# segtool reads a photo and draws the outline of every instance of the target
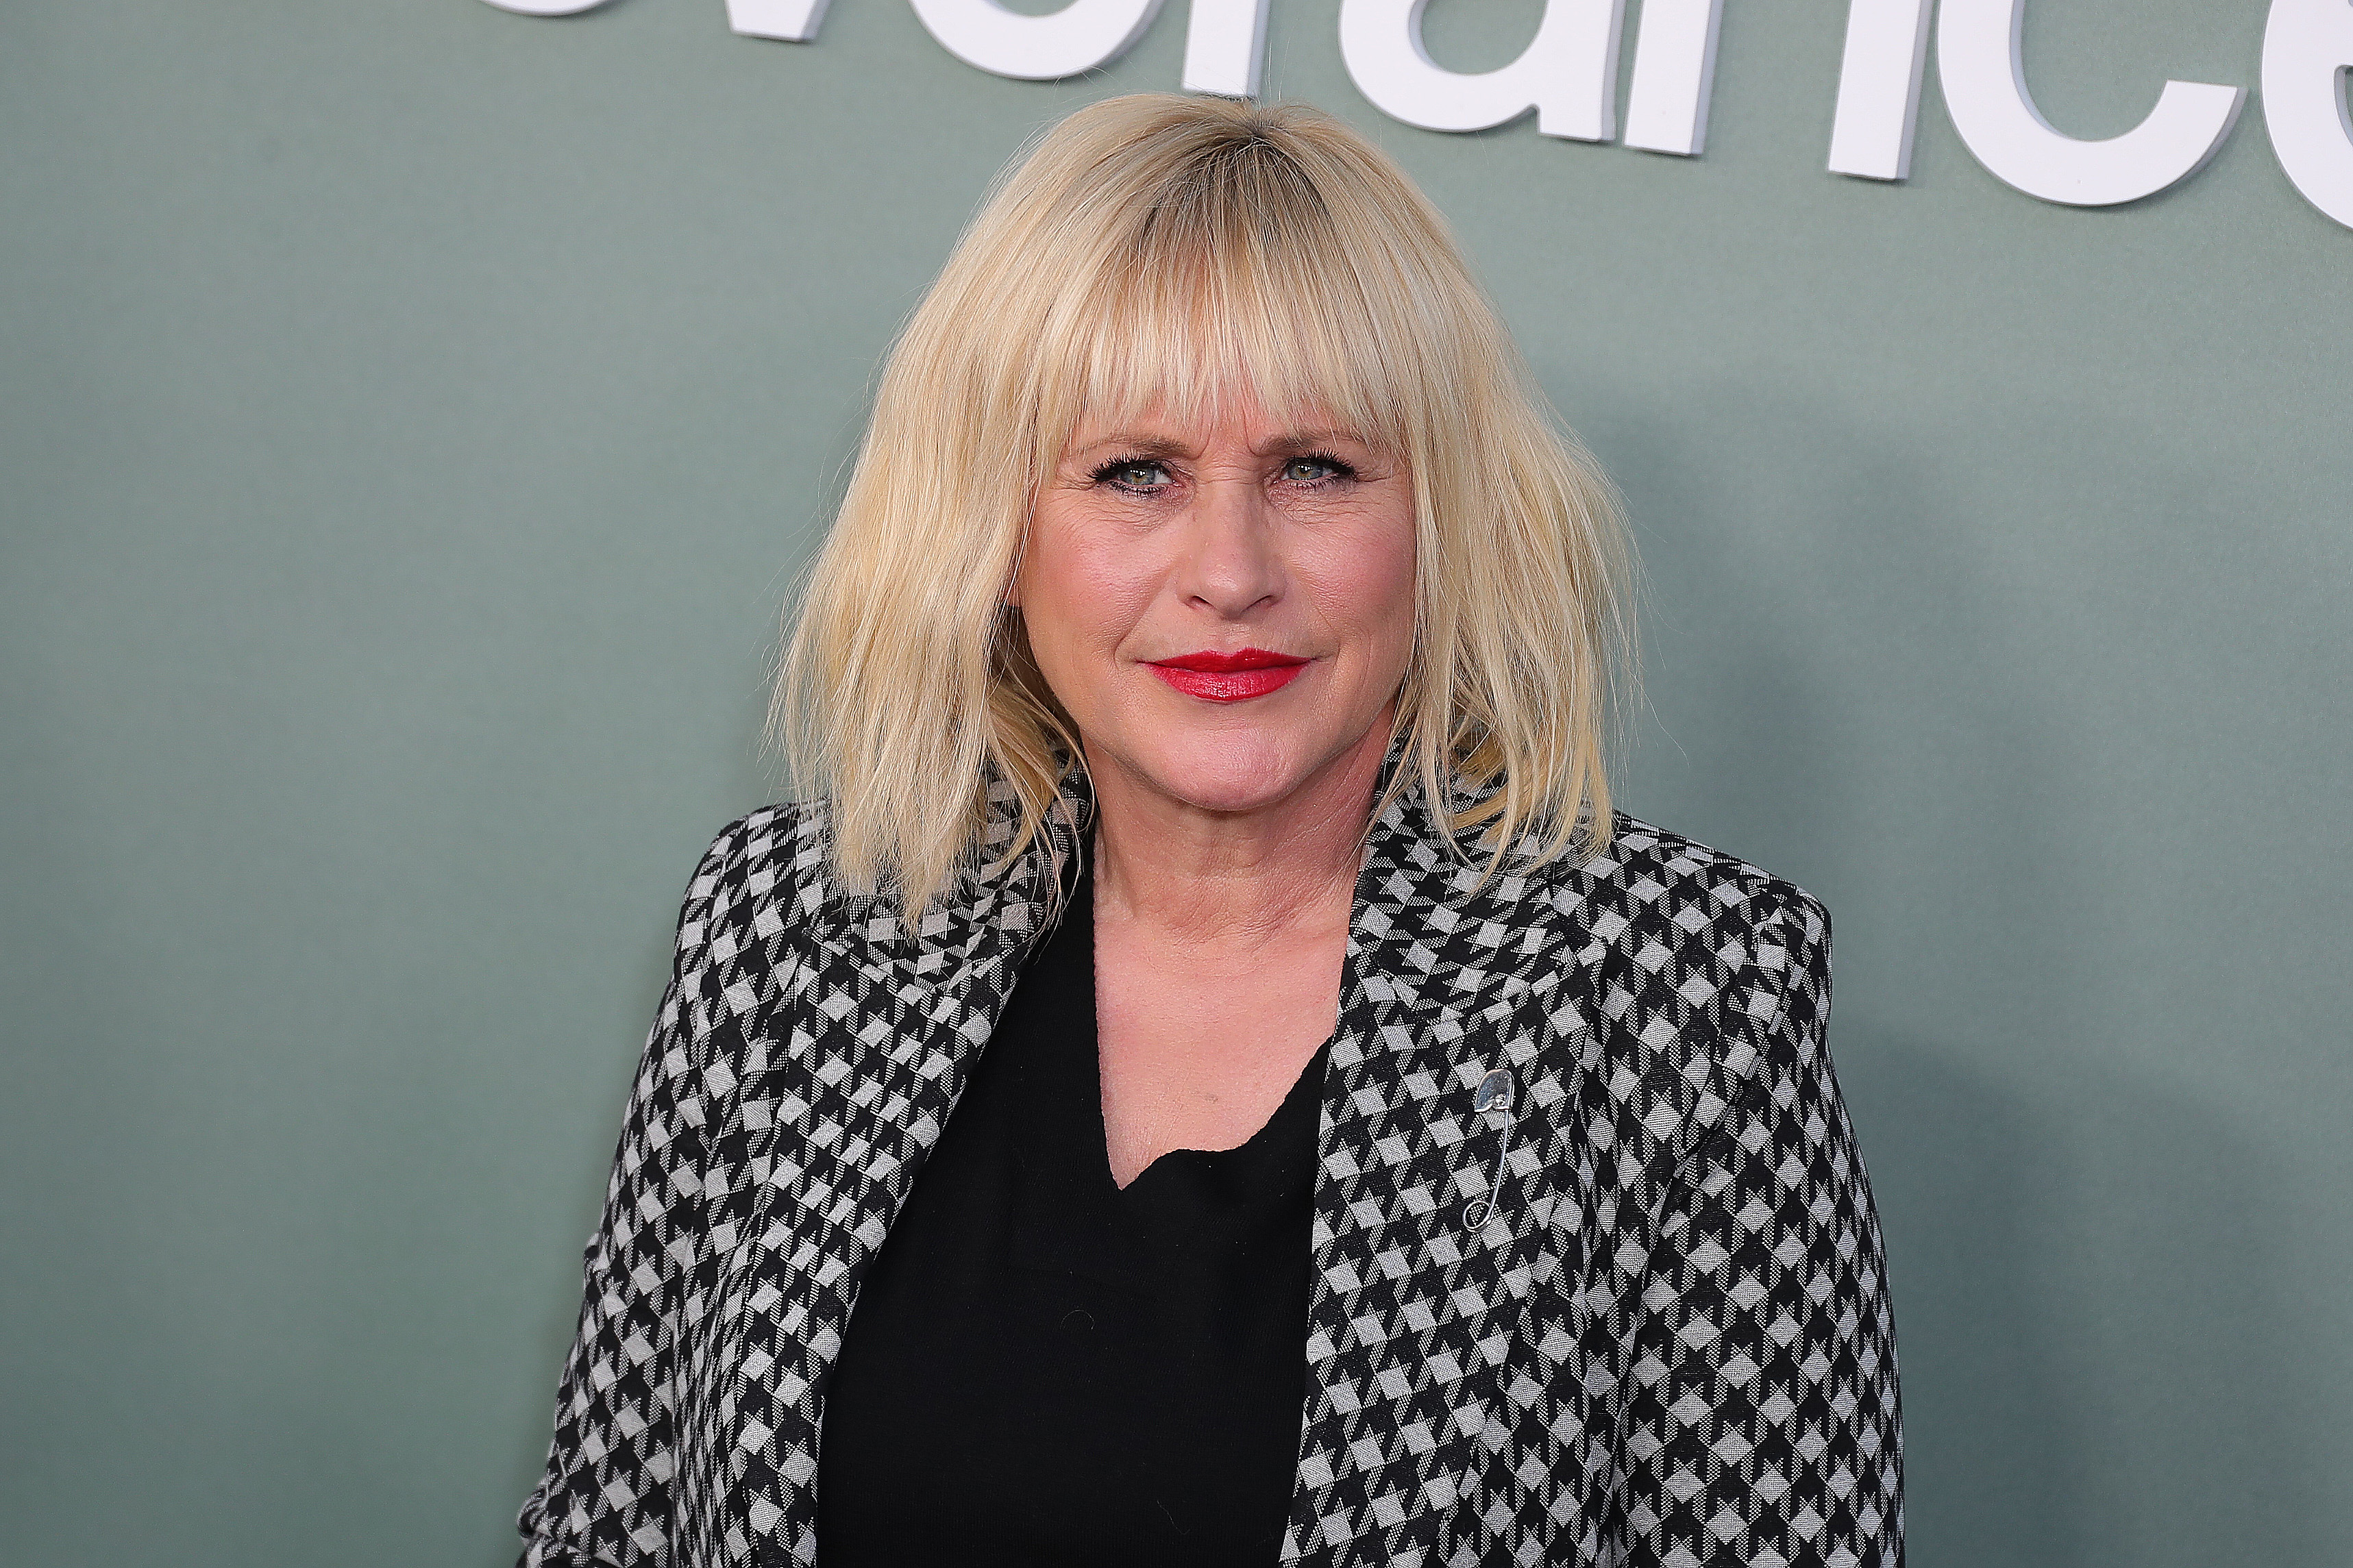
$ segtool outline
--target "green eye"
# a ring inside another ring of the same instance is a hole
[[[1144,490],[1164,487],[1170,479],[1163,464],[1146,461],[1126,461],[1105,465],[1093,475],[1097,482],[1107,483],[1123,489]]]
[[[1283,481],[1297,484],[1320,484],[1337,479],[1354,478],[1354,470],[1335,458],[1317,456],[1304,456],[1292,459],[1285,464],[1282,473]]]

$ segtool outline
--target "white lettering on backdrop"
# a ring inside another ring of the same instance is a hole
[[[923,26],[941,45],[965,62],[997,75],[1022,79],[1059,79],[1098,68],[1118,57],[1144,34],[1158,12],[1162,0],[1074,0],[1059,11],[1036,16],[1016,12],[993,0],[913,0],[913,9]]]
[[[1341,0],[1339,38],[1344,64],[1361,92],[1377,107],[1409,124],[1434,131],[1470,132],[1505,123],[1534,109],[1540,134],[1602,142],[1616,134],[1615,89],[1623,0],[1548,0],[1535,37],[1514,63],[1484,73],[1456,73],[1434,63],[1423,47],[1419,22],[1428,0]]]
[[[490,4],[516,14],[537,16],[561,16],[579,14],[606,4],[608,0],[489,0]]]
[[[1903,181],[1908,178],[1928,44],[1932,0],[1852,0],[1828,168],[1834,173],[1884,181]]]
[[[1939,74],[1947,107],[1965,143],[1989,171],[2013,187],[2056,204],[2093,206],[2129,203],[2168,188],[2203,166],[2220,148],[2235,123],[2245,95],[2237,88],[2168,80],[2149,115],[2135,129],[2113,139],[2083,142],[2052,129],[2035,106],[2024,79],[2021,42],[2025,0],[1943,0],[1938,29]]]
[[[1635,53],[1624,145],[1683,156],[1696,156],[1704,150],[1723,0],[1644,0]]]
[[[2268,22],[2263,58],[2263,91],[2267,128],[2276,153],[2290,180],[2311,204],[2340,223],[2353,227],[2353,112],[2348,112],[2348,69],[2353,69],[2353,0],[2275,0]]]
[[[1833,173],[1890,183],[1908,179],[1933,15],[1944,96],[1964,145],[1999,180],[2046,201],[2085,207],[2129,203],[2171,187],[2201,169],[2228,140],[2247,96],[2237,87],[2168,79],[2143,123],[2116,138],[2082,141],[2054,129],[2041,113],[2025,81],[2021,49],[2025,0],[1851,0],[1828,168]],[[1535,110],[1540,134],[1598,142],[1618,137],[1615,92],[1625,0],[1547,0],[1535,36],[1515,61],[1490,72],[1455,73],[1433,62],[1422,44],[1420,20],[1429,0],[1340,0],[1339,41],[1345,67],[1368,101],[1405,123],[1440,132],[1483,131]],[[2269,139],[2291,184],[2317,210],[2353,228],[2353,118],[2346,90],[2353,62],[2353,0],[2271,0],[2263,54],[2263,93]],[[1075,0],[1042,15],[1016,12],[996,0],[910,0],[923,26],[950,53],[987,72],[1029,80],[1067,78],[1113,62],[1150,28],[1163,0]],[[1723,0],[1642,0],[1624,144],[1688,157],[1704,152]],[[1243,99],[1258,95],[1270,0],[1191,0],[1181,81],[1187,90]],[[724,0],[729,26],[739,35],[797,42],[815,41],[829,0]],[[594,10],[611,0],[486,0],[516,14],[554,18]]]
[[[796,42],[813,40],[822,22],[828,0],[727,0],[727,15],[731,29],[740,35]],[[494,5],[504,5],[507,0],[490,0]]]
[[[1246,99],[1258,97],[1269,0],[1192,0],[1181,82],[1186,91]]]

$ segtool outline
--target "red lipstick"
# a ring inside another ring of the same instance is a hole
[[[1290,683],[1310,661],[1304,658],[1245,647],[1235,652],[1198,651],[1148,663],[1145,667],[1176,690],[1211,702],[1236,702],[1267,695]]]

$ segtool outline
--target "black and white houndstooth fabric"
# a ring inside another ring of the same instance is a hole
[[[1824,1044],[1830,933],[1818,903],[1753,867],[1624,817],[1606,856],[1486,882],[1451,854],[1426,804],[1409,793],[1376,824],[1357,891],[1339,1024],[1324,1087],[1305,1410],[1285,1561],[1326,1565],[1578,1564],[1580,1568],[1894,1568],[1902,1560],[1900,1416],[1878,1223]],[[756,812],[722,833],[694,876],[681,921],[676,963],[634,1088],[560,1395],[546,1477],[523,1507],[524,1564],[782,1568],[818,1558],[814,1487],[826,1381],[860,1281],[998,1016],[1084,816],[1079,798],[1047,835],[993,879],[976,873],[913,927],[828,883],[821,807]],[[1497,1068],[1512,1074],[1509,1108],[1473,1110],[1478,1085]],[[1008,842],[1011,802],[998,800],[992,833]]]

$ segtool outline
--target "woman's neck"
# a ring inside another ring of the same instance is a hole
[[[1388,742],[1388,724],[1383,721],[1282,799],[1250,812],[1211,812],[1171,797],[1117,765],[1092,769],[1097,805],[1094,874],[1098,907],[1118,918],[1173,936],[1228,942],[1282,931],[1347,922],[1366,829]]]

